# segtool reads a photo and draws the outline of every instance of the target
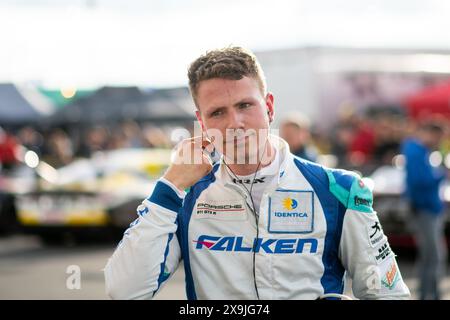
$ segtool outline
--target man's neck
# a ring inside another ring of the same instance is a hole
[[[275,158],[276,151],[269,139],[267,145],[261,158],[261,163],[251,164],[231,164],[227,166],[232,170],[235,175],[244,176],[248,175],[253,174],[258,170],[267,166],[270,165]]]

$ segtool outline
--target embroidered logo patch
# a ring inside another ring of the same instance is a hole
[[[198,201],[196,205],[195,218],[198,219],[209,219],[207,218],[222,220],[245,220],[247,216],[246,212],[246,208],[243,200],[233,200],[225,201],[205,200],[203,201]]]
[[[375,248],[375,247],[381,243],[386,240],[384,235],[383,230],[379,222],[380,221],[375,221],[369,225],[366,225],[366,228],[369,240],[371,247]]]
[[[310,233],[313,231],[314,213],[314,192],[312,191],[278,189],[269,199],[269,212],[268,231],[271,233]]]
[[[283,201],[283,206],[286,210],[290,211],[296,209],[298,205],[298,202],[295,200],[289,197],[286,197]]]
[[[394,256],[394,254],[390,247],[388,242],[386,242],[380,246],[377,250],[375,257],[377,264],[379,264],[386,260],[387,259]]]
[[[394,288],[396,284],[399,280],[399,275],[397,266],[395,262],[393,262],[385,274],[381,282],[384,286],[390,290],[394,289]]]

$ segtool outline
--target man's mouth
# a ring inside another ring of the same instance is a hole
[[[242,136],[234,136],[230,137],[226,140],[226,144],[229,144],[240,145],[248,142],[251,136],[254,136],[252,135],[244,135]]]
[[[233,140],[233,142],[238,144],[243,143],[249,140],[248,139],[249,136],[243,136],[241,137],[235,137]]]

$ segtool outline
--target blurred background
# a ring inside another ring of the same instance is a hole
[[[281,133],[301,156],[328,166],[353,170],[365,176],[365,181],[373,190],[375,207],[414,299],[418,299],[417,246],[411,228],[411,213],[403,195],[405,187],[404,158],[401,154],[402,141],[416,133],[421,123],[429,120],[438,121],[444,129],[444,137],[430,155],[430,166],[447,171],[450,166],[450,133],[448,129],[450,108],[450,3],[444,0],[348,1],[304,0],[191,1],[97,0],[0,0],[0,299],[106,299],[102,269],[124,231],[135,218],[136,207],[151,193],[154,184],[168,166],[172,146],[195,131],[194,106],[187,88],[187,68],[190,62],[208,49],[240,44],[254,51],[265,72],[269,89],[275,96],[275,128],[279,129],[287,117],[297,130],[282,129]],[[184,275],[181,267],[157,298],[162,299],[184,299]],[[450,242],[448,206],[450,202],[450,186],[446,178],[439,188],[444,205],[446,241]],[[72,275],[70,266],[79,266],[81,288],[70,287],[68,278]],[[442,298],[450,299],[450,279],[447,272],[441,282]]]

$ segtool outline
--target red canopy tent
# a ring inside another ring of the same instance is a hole
[[[442,83],[425,89],[407,98],[405,102],[408,110],[409,116],[417,120],[422,120],[436,115],[445,117],[448,120],[450,120],[450,81],[448,82]]]

